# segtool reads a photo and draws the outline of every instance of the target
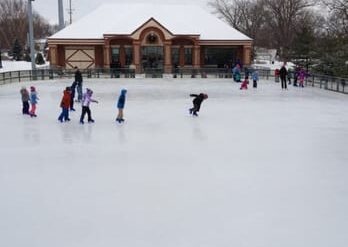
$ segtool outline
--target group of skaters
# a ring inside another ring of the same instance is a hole
[[[92,98],[93,92],[91,89],[87,88],[84,94],[83,91],[83,80],[82,75],[78,68],[75,67],[75,79],[71,86],[65,88],[60,105],[62,111],[58,118],[58,121],[63,122],[70,121],[69,115],[69,111],[75,111],[74,105],[75,99],[75,92],[77,92],[77,102],[81,103],[82,109],[79,123],[83,125],[85,116],[87,113],[87,121],[90,123],[94,123],[90,108],[90,103],[98,103],[98,101]],[[303,69],[297,66],[294,72],[287,70],[285,62],[280,70],[276,69],[275,74],[276,82],[279,82],[280,77],[282,89],[287,89],[287,80],[290,85],[292,76],[294,79],[293,85],[298,87],[297,83],[299,80],[299,86],[304,88],[304,81],[308,74]],[[35,86],[30,86],[30,93],[24,86],[20,91],[23,105],[22,112],[24,114],[32,117],[36,117],[36,106],[39,100]],[[241,83],[240,90],[248,89],[249,79],[249,71],[246,71],[244,80],[241,82],[241,64],[237,64],[232,70],[234,80]],[[117,106],[118,112],[115,122],[122,123],[125,121],[123,117],[123,110],[125,106],[127,90],[126,89],[122,89],[117,101]],[[190,97],[194,97],[193,102],[193,107],[189,109],[189,113],[193,116],[197,116],[202,102],[208,98],[208,95],[204,93],[198,94],[190,94]],[[251,74],[253,82],[253,88],[257,88],[257,85],[259,78],[258,70],[254,70]]]
[[[297,66],[293,72],[291,69],[286,69],[286,62],[280,68],[275,70],[275,82],[279,82],[279,78],[281,82],[281,88],[286,90],[288,84],[291,85],[293,80],[293,87],[304,87],[304,82],[308,74],[302,67]],[[237,62],[235,66],[232,69],[233,81],[241,83],[240,90],[248,89],[249,81],[249,76],[251,76],[253,83],[253,88],[257,88],[257,84],[259,79],[259,74],[257,70],[253,70],[251,73],[246,67],[245,70],[245,76],[242,82],[241,76],[242,64]]]
[[[293,80],[293,86],[296,87],[304,87],[304,82],[308,74],[302,67],[297,66],[294,71],[290,70],[291,69],[286,70],[286,63],[284,63],[280,69],[276,69],[275,72],[275,82],[279,82],[279,78],[280,80],[282,89],[287,89],[287,84],[291,85],[292,83],[292,78]]]

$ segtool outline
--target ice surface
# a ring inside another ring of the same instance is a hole
[[[85,80],[84,86],[94,90],[94,96],[100,103],[91,105],[94,124],[79,125],[80,106],[71,115],[72,122],[60,123],[56,120],[60,112],[59,105],[63,90],[71,80],[35,82],[40,100],[37,110],[38,117],[34,119],[21,115],[20,87],[29,83],[0,86],[0,158],[0,247],[98,247],[121,246],[176,247],[180,246],[221,247],[241,246],[250,247],[346,247],[348,240],[348,167],[348,127],[347,96],[309,87],[304,89],[289,87],[289,91],[281,91],[279,83],[261,81],[257,90],[239,91],[239,85],[228,80],[208,79],[106,79],[102,80]],[[116,115],[116,102],[120,89],[129,89],[125,111],[126,124],[120,126],[114,122]],[[188,94],[207,92],[210,99],[204,101],[198,118],[189,117],[188,110],[192,101]]]

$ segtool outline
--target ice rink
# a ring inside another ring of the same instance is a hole
[[[94,97],[100,103],[90,105],[95,124],[79,125],[80,105],[70,114],[71,121],[63,124],[57,121],[63,89],[71,84],[71,80],[51,81],[15,84],[0,86],[0,246],[7,247],[243,247],[347,247],[348,238],[348,96],[311,87],[297,88],[290,86],[288,91],[282,91],[278,83],[261,81],[257,89],[239,90],[239,85],[226,79],[86,79],[83,84],[94,91]],[[37,119],[22,115],[19,89],[23,86],[35,85],[40,99],[37,109]],[[117,98],[122,87],[128,90],[125,112],[126,121],[123,125],[115,124]],[[187,110],[193,105],[189,93],[208,93],[209,99],[203,102],[198,118],[190,117]]]

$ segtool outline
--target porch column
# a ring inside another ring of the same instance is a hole
[[[133,41],[133,58],[134,64],[136,67],[136,73],[141,73],[140,58],[140,50],[141,42],[139,41]]]
[[[58,58],[57,49],[57,45],[51,45],[49,46],[50,56],[50,64],[56,66],[58,65]]]
[[[200,47],[199,45],[195,45],[193,48],[193,67],[196,68],[200,68]]]
[[[246,65],[250,65],[251,63],[251,46],[243,46],[243,64]]]
[[[104,48],[104,68],[110,68],[110,47],[109,45],[105,45]]]
[[[172,41],[165,41],[164,44],[164,73],[172,73],[172,62],[171,45]]]

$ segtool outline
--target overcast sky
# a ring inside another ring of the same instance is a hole
[[[78,19],[94,10],[95,8],[104,3],[140,3],[138,2],[145,3],[181,3],[186,4],[184,3],[196,4],[201,6],[207,9],[207,2],[210,0],[71,0],[72,4],[72,8],[74,9],[73,16],[73,21]],[[52,24],[58,24],[58,0],[36,0],[33,2],[33,9],[46,19]],[[65,21],[69,21],[68,12],[69,4],[69,0],[63,0],[64,8],[64,15]]]

